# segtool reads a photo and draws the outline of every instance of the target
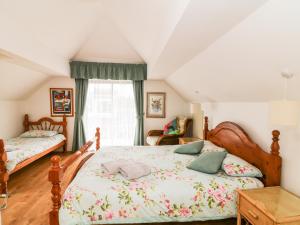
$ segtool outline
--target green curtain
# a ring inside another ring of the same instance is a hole
[[[75,151],[77,150],[85,144],[86,140],[84,129],[83,119],[82,118],[84,114],[85,107],[88,88],[88,80],[86,79],[75,79],[76,86],[75,93],[75,117],[74,126],[73,141],[72,150]]]
[[[71,78],[74,78],[76,83],[76,110],[74,126],[73,145],[73,150],[79,149],[85,142],[84,124],[83,123],[82,118],[84,111],[88,86],[88,79],[119,80],[132,80],[137,114],[137,126],[135,134],[135,139],[134,141],[135,145],[143,145],[144,141],[143,100],[143,81],[147,79],[147,64],[133,64],[111,63],[83,62],[79,61],[70,61]]]
[[[135,101],[137,118],[137,123],[135,131],[134,145],[144,145],[144,109],[143,111],[144,105],[143,101],[144,95],[143,97],[144,91],[144,81],[142,80],[137,80],[133,81],[133,88]]]
[[[73,61],[70,62],[71,72],[71,78],[80,79],[101,79],[108,80],[106,79],[117,80],[147,80],[147,64],[133,64],[111,63],[103,63],[89,62]]]

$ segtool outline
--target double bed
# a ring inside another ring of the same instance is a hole
[[[6,140],[0,139],[0,172],[1,194],[7,194],[7,183],[10,175],[16,172],[24,167],[40,158],[49,153],[60,148],[66,150],[67,140],[67,134],[66,125],[67,127],[66,117],[63,117],[62,121],[55,121],[50,118],[46,117],[41,118],[37,121],[30,121],[28,115],[26,114],[23,121],[24,129],[26,134],[38,134],[44,131],[52,133],[52,136],[43,136],[39,137],[33,136],[24,136],[23,134],[15,138],[11,138]]]
[[[99,152],[100,142],[99,128],[96,134],[96,144],[95,151],[88,151],[94,142],[89,142],[85,145],[68,160],[64,164],[60,164],[60,159],[57,155],[51,158],[52,166],[49,172],[49,180],[52,184],[52,197],[53,207],[50,213],[50,225],[101,224],[125,224],[148,223],[178,222],[182,223],[194,221],[216,220],[236,217],[236,189],[260,188],[264,186],[275,186],[280,184],[281,160],[279,154],[278,131],[273,131],[273,141],[270,154],[266,152],[253,142],[242,128],[231,122],[223,122],[209,132],[207,117],[206,119],[204,133],[205,138],[216,145],[224,148],[230,153],[240,157],[259,168],[264,176],[260,179],[252,177],[235,177],[226,175],[224,171],[220,171],[216,174],[207,174],[187,169],[186,166],[198,156],[175,154],[174,150],[179,146],[158,146],[110,147],[103,147]],[[151,169],[150,175],[131,181],[127,180],[119,174],[109,175],[102,169],[101,164],[108,161],[121,159],[123,160],[130,159],[147,164]]]

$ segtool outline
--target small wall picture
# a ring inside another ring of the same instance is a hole
[[[53,117],[64,116],[62,115],[73,117],[74,113],[74,108],[73,93],[73,89],[71,88],[50,88],[50,100],[51,116]]]
[[[166,102],[165,104],[166,98],[166,93],[162,92],[147,92],[147,102],[146,117],[149,118],[165,118],[166,116],[166,108],[165,110]]]

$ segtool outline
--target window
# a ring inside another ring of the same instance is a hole
[[[133,91],[133,86],[131,81],[117,81],[95,80],[89,80],[89,85],[88,89],[87,100],[84,118],[85,124],[85,129],[87,138],[94,136],[96,126],[100,127],[101,135],[100,141],[102,146],[110,146],[125,145],[129,146],[134,144],[134,138],[136,119],[135,105]]]

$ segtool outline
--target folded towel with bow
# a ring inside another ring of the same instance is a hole
[[[119,172],[120,168],[122,165],[126,165],[128,162],[128,160],[118,159],[120,160],[106,162],[101,164],[103,168],[104,168],[107,173],[113,175]]]
[[[151,172],[151,168],[146,165],[142,163],[136,162],[132,162],[134,163],[129,163],[121,166],[120,168],[120,172],[126,179],[130,180],[139,178],[145,176],[149,175]]]
[[[151,172],[151,168],[146,165],[142,163],[136,162],[132,160],[128,160],[118,159],[120,160],[106,162],[101,164],[102,166],[108,174],[113,175],[118,173],[119,171],[126,179],[130,180],[139,178],[150,174]]]

